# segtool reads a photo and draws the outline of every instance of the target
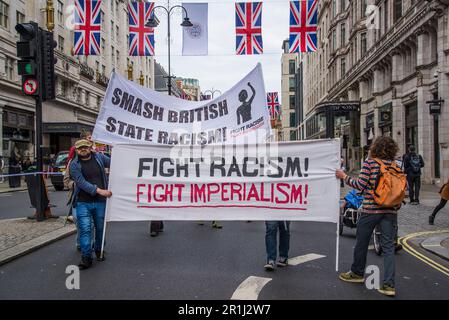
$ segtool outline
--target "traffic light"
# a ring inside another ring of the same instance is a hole
[[[15,25],[17,26],[15,28],[20,35],[20,40],[17,44],[17,57],[23,59],[18,61],[18,74],[22,76],[22,88],[25,94],[33,96],[38,96],[40,93],[40,83],[39,79],[40,73],[41,56],[40,47],[40,30],[37,23],[33,22]]]
[[[55,99],[55,76],[54,67],[57,62],[57,60],[54,55],[54,50],[57,45],[53,38],[53,33],[48,31],[42,30],[42,82],[43,88],[42,97],[43,101]]]

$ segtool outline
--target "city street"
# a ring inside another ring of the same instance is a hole
[[[297,300],[345,301],[352,307],[353,300],[382,301],[448,300],[449,288],[449,0],[406,1],[400,0],[203,1],[80,0],[0,1],[0,300],[66,300],[139,300],[185,303],[175,314],[190,319],[213,316],[206,300],[230,305],[228,316],[277,316],[276,301],[287,300],[302,316]],[[230,309],[250,301],[273,303],[273,313],[250,313]],[[339,306],[334,311],[356,314]],[[105,258],[97,249],[104,242]],[[197,308],[183,301],[197,301]],[[326,309],[310,308],[317,314]]]
[[[151,239],[147,222],[122,222],[108,223],[106,237],[107,260],[103,262],[94,261],[93,268],[81,272],[80,290],[67,290],[65,283],[68,276],[65,272],[68,265],[78,265],[80,256],[75,247],[75,236],[71,236],[29,254],[0,267],[0,299],[200,299],[227,300],[232,298],[240,284],[250,276],[271,279],[252,297],[259,299],[387,299],[375,290],[367,290],[364,285],[344,283],[338,279],[335,270],[335,225],[327,223],[293,222],[291,228],[290,258],[313,254],[324,256],[307,262],[276,269],[273,273],[264,271],[263,266],[265,262],[264,223],[260,221],[247,222],[243,221],[223,222],[223,229],[213,229],[207,221],[202,227],[193,221],[174,222],[166,221],[164,232],[157,237]],[[449,291],[449,278],[402,250],[397,255],[397,299],[446,299]],[[355,238],[355,230],[346,229],[340,240],[340,272],[349,270]],[[16,193],[7,197],[1,196],[1,205],[5,207],[4,200],[16,201],[25,206],[24,193]],[[382,266],[382,260],[371,249],[368,255],[368,264]],[[65,191],[50,194],[51,199],[64,199]],[[449,268],[449,262],[439,259],[439,263]],[[9,214],[19,216],[19,211],[14,210]],[[56,215],[64,212],[55,210]]]

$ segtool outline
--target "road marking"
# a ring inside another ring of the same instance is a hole
[[[413,238],[420,236],[431,234],[445,233],[449,232],[449,230],[439,230],[441,231],[425,232],[421,232],[410,234],[404,237],[401,237],[399,240],[406,252],[407,252],[416,258],[427,264],[433,268],[439,271],[447,276],[449,276],[449,269],[445,267],[417,251],[408,244],[407,241]]]
[[[254,276],[250,276],[241,283],[232,295],[231,300],[257,300],[260,293],[263,288],[266,284],[272,280],[272,278],[258,277]],[[291,266],[296,266],[300,264],[326,257],[327,256],[312,253],[292,258],[289,258],[288,263]]]
[[[251,276],[245,280],[241,283],[235,291],[230,300],[257,300],[258,296],[262,289],[266,284],[272,280],[272,278],[268,278]]]
[[[292,258],[288,260],[288,264],[295,266],[304,263],[318,259],[326,257],[327,256],[311,253],[313,254],[309,254]]]

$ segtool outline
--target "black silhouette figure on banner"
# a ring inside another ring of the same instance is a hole
[[[251,105],[255,96],[256,92],[250,82],[248,82],[248,86],[249,86],[252,92],[252,96],[247,102],[248,94],[246,90],[242,90],[239,94],[239,101],[243,104],[237,108],[237,124],[239,125],[251,120]]]

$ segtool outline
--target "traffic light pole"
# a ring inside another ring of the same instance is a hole
[[[42,96],[40,93],[36,98],[36,144],[37,166],[37,172],[41,173],[43,170],[42,137]],[[45,210],[42,205],[44,197],[43,193],[44,191],[42,187],[41,179],[43,179],[43,175],[39,174],[36,176],[37,182],[37,190],[36,213],[36,220],[41,221],[45,220]]]

